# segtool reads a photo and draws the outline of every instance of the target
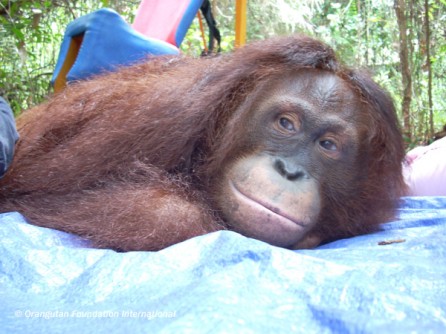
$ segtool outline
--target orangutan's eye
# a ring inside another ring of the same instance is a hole
[[[279,123],[282,128],[290,132],[295,131],[295,127],[292,121],[285,117],[281,117],[279,120]]]
[[[330,151],[337,151],[338,149],[338,148],[335,142],[331,140],[324,139],[324,140],[319,141],[320,146],[324,149]]]

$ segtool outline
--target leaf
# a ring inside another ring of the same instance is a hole
[[[17,26],[13,26],[11,30],[12,30],[13,33],[18,40],[23,41],[25,40],[25,37],[21,29],[16,27]]]

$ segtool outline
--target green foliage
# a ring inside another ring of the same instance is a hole
[[[78,1],[62,2],[46,0],[24,1],[17,0],[13,1],[0,1],[0,61],[2,65],[0,69],[0,95],[7,99],[15,113],[18,114],[23,110],[42,101],[52,91],[49,83],[54,69],[63,35],[67,24],[75,18],[105,6],[111,7],[120,10],[133,18],[133,13],[136,9],[139,1]]]

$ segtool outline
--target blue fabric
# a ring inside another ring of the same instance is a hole
[[[219,232],[195,238],[158,252],[117,253],[113,251],[88,248],[88,242],[64,233],[27,224],[17,212],[0,215],[0,333],[291,333],[446,333],[446,197],[404,198],[400,212],[401,220],[385,224],[383,230],[374,234],[337,241],[312,250],[292,251],[275,247],[231,232]],[[378,245],[383,241],[391,242],[386,245]]]
[[[19,137],[16,129],[14,116],[12,110],[4,99],[0,97],[0,179],[6,171],[12,161],[13,157],[15,144]]]
[[[84,34],[83,41],[75,62],[68,73],[67,78],[67,82],[75,80],[84,79],[92,75],[107,71],[115,70],[117,66],[130,65],[138,61],[145,59],[150,55],[179,54],[178,49],[166,42],[144,36],[136,31],[117,13],[110,9],[101,9],[81,17],[73,21],[67,26],[54,73],[51,82],[53,85],[61,70],[69,49],[72,37],[78,36]]]

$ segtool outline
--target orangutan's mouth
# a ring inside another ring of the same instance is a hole
[[[305,224],[291,217],[287,214],[278,208],[271,205],[250,195],[248,195],[242,191],[230,180],[230,186],[232,191],[235,195],[240,200],[253,207],[258,209],[261,212],[265,212],[265,214],[270,215],[274,217],[281,222],[286,224],[290,224],[297,225],[301,227],[305,227]]]

